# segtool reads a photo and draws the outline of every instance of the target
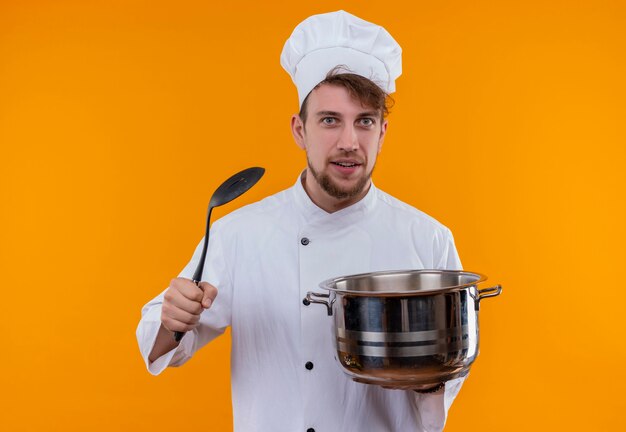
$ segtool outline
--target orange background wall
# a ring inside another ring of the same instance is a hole
[[[622,1],[421,1],[417,2],[157,1],[0,1],[0,261],[2,280],[0,324],[0,429],[9,431],[230,430],[232,426],[229,381],[229,336],[221,337],[183,367],[152,378],[142,365],[134,335],[141,306],[164,288],[185,264],[203,232],[206,205],[213,190],[231,173],[256,164],[268,169],[263,181],[243,197],[213,214],[217,217],[293,184],[305,161],[287,127],[297,104],[296,91],[278,63],[281,47],[295,25],[307,16],[341,8],[385,26],[404,48],[404,75],[400,78],[387,139],[374,178],[378,186],[439,219],[453,230],[465,268],[484,273],[505,287],[501,297],[486,300],[481,310],[481,354],[450,413],[447,431],[613,431],[626,429],[624,314],[626,288],[621,278],[624,269],[626,156],[626,4]]]

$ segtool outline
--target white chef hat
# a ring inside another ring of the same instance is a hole
[[[280,58],[282,67],[289,73],[297,88],[300,106],[313,88],[326,78],[327,74],[336,67],[340,66],[338,73],[347,72],[363,76],[373,81],[384,91],[389,94],[395,91],[395,79],[401,75],[401,47],[384,28],[361,19],[344,11],[339,11],[311,16],[297,26],[285,44]]]

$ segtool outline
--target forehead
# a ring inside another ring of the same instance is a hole
[[[322,84],[310,93],[307,101],[309,113],[314,114],[321,111],[333,111],[347,114],[357,114],[363,112],[379,111],[374,108],[363,104],[359,99],[352,95],[345,87],[331,84]]]

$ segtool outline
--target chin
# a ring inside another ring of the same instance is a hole
[[[322,189],[328,194],[334,198],[342,200],[353,198],[361,194],[366,188],[369,183],[370,177],[368,176],[350,181],[348,185],[343,185],[338,182],[331,180],[329,175],[321,175],[319,179],[317,179]]]

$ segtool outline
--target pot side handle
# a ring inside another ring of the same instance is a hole
[[[331,316],[332,314],[332,303],[330,300],[330,293],[317,293],[309,291],[306,296],[305,302],[312,303],[324,304],[327,308],[328,315]],[[329,300],[327,301],[323,300],[314,298],[315,297],[325,298]]]
[[[478,290],[478,301],[479,301],[485,298],[498,296],[501,293],[502,289],[501,285],[495,285],[497,286],[487,288],[480,290]]]

